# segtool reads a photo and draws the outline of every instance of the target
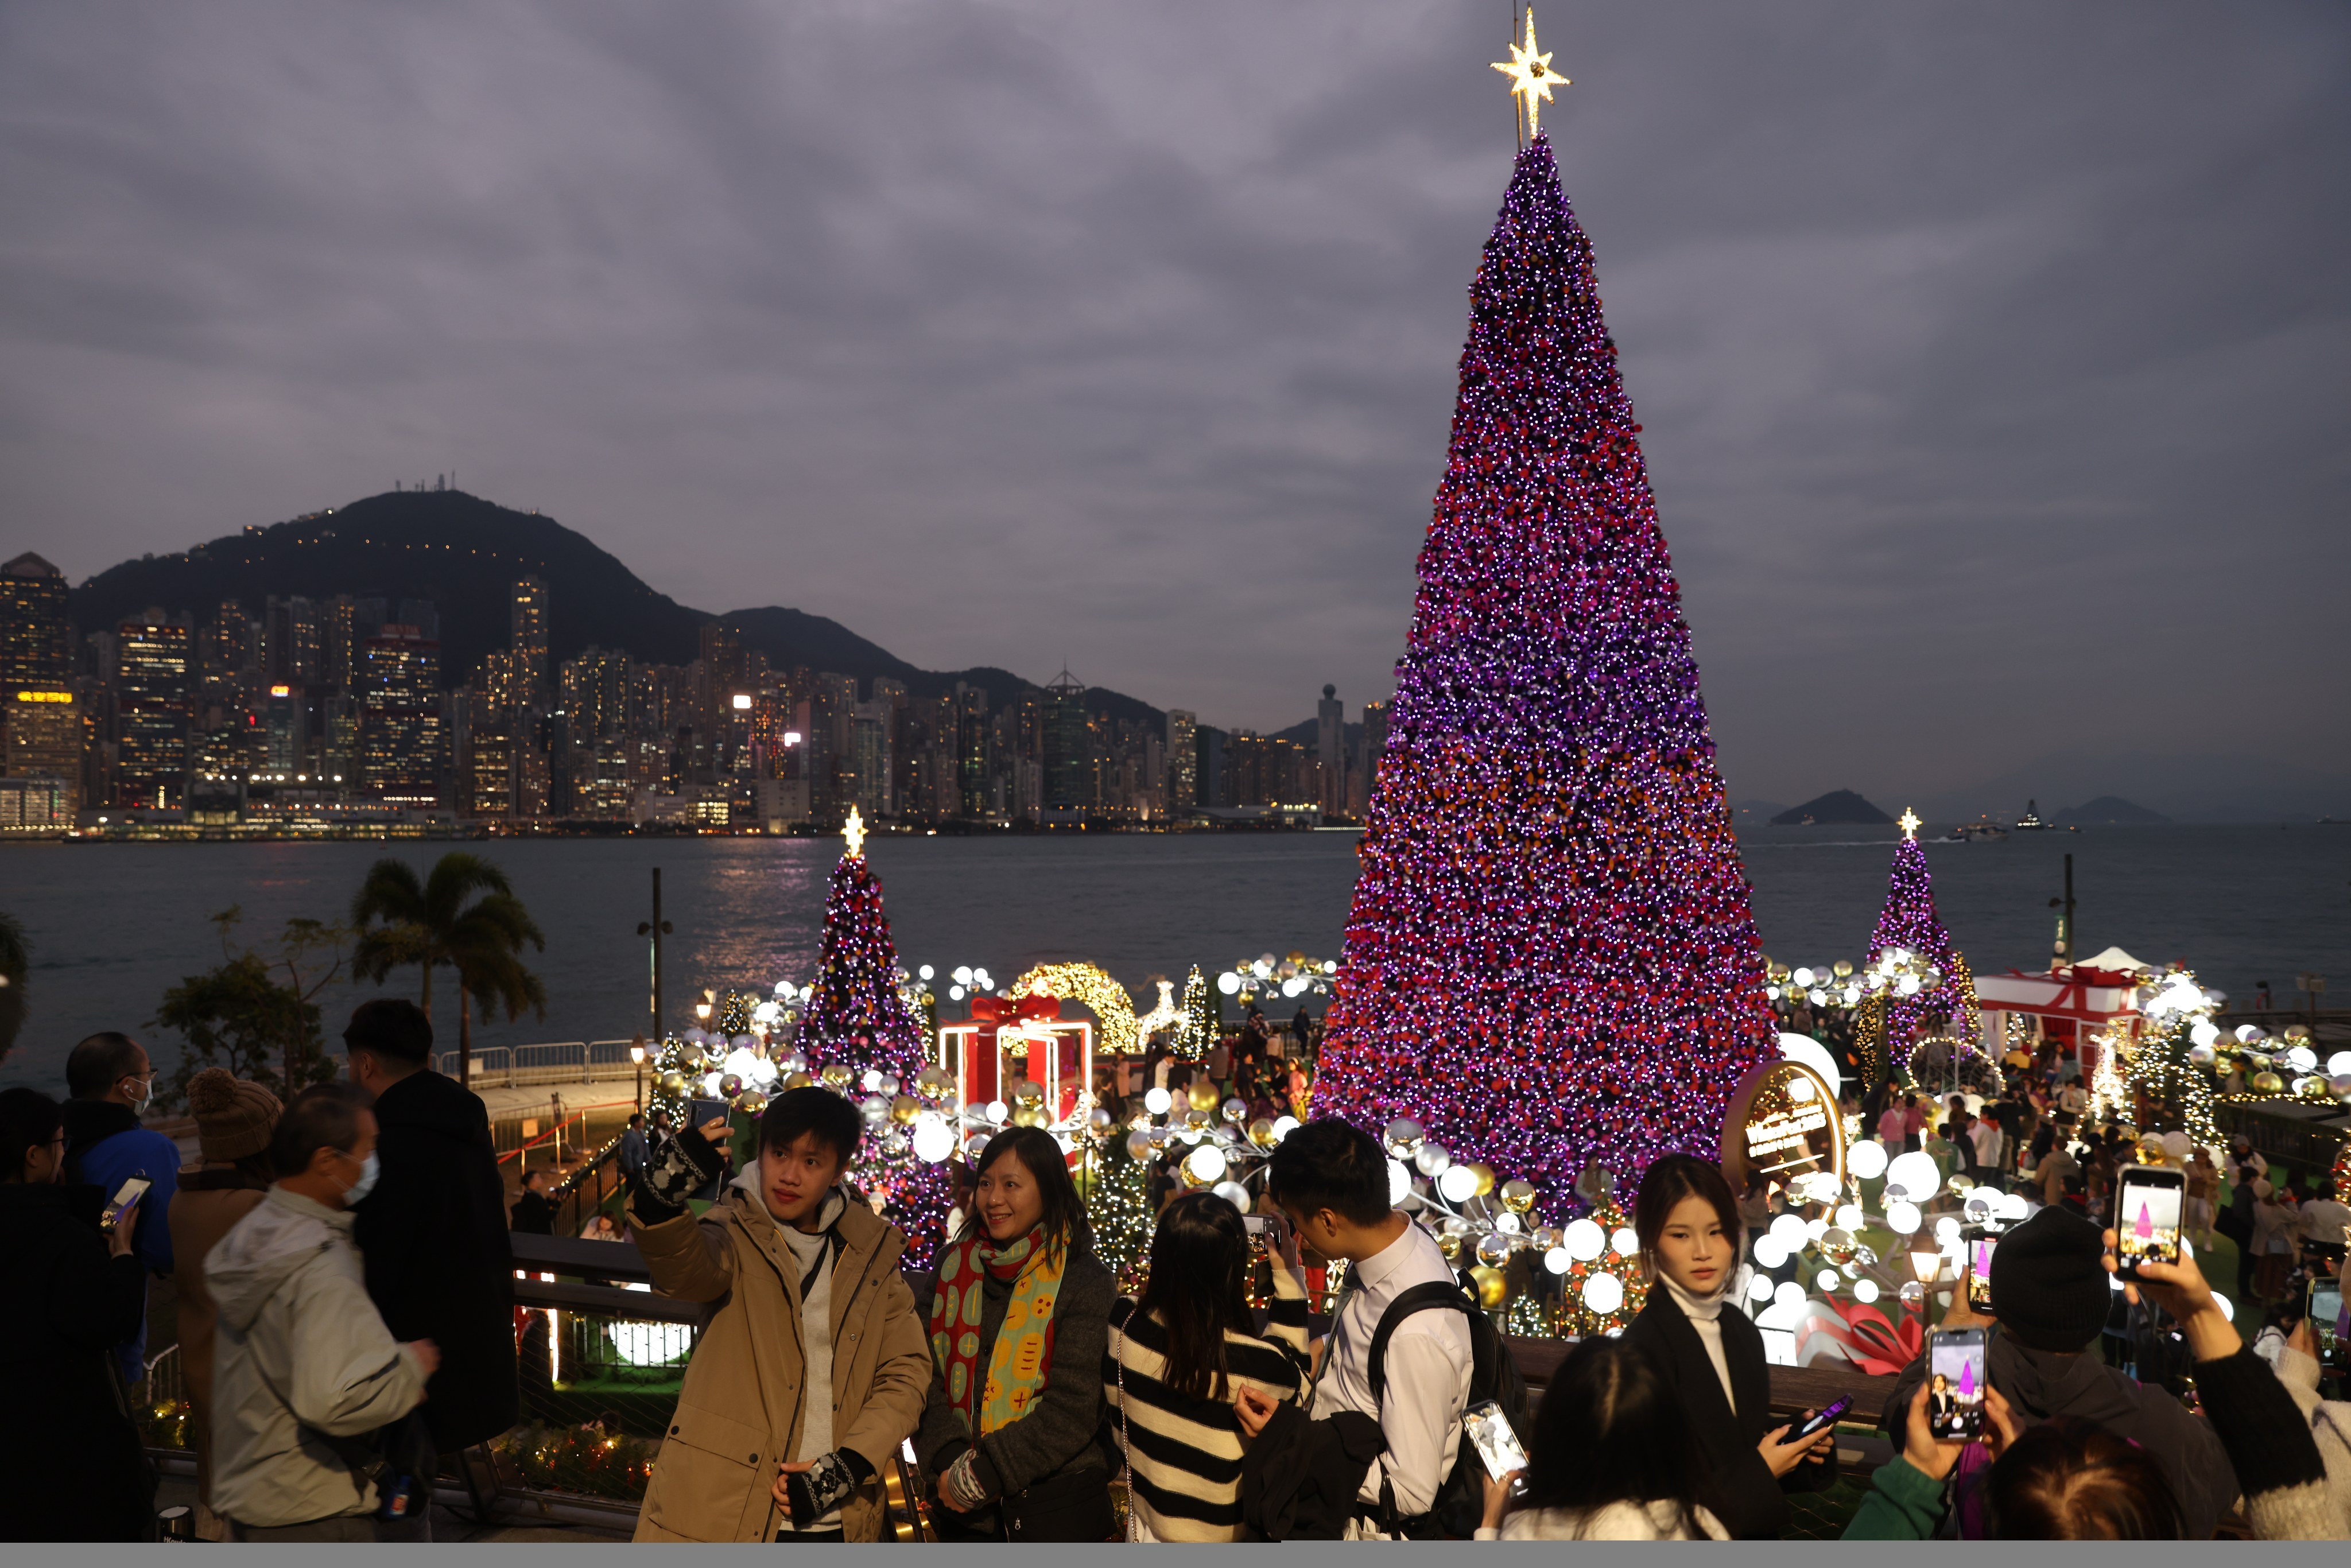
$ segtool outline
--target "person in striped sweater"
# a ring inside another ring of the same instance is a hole
[[[1233,1403],[1244,1386],[1273,1400],[1305,1406],[1312,1389],[1308,1314],[1296,1243],[1277,1216],[1265,1217],[1275,1294],[1265,1337],[1253,1333],[1247,1288],[1251,1261],[1248,1221],[1229,1201],[1210,1192],[1194,1192],[1176,1198],[1157,1218],[1144,1295],[1113,1302],[1102,1375],[1114,1433],[1124,1456],[1130,1502],[1130,1540],[1220,1542],[1240,1539],[1243,1442]]]

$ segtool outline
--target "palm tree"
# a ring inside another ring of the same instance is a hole
[[[431,1018],[433,969],[446,965],[457,970],[460,994],[460,1080],[470,1081],[470,996],[505,1003],[510,1020],[528,1005],[543,1015],[546,997],[543,984],[519,964],[524,943],[544,951],[544,936],[495,864],[469,852],[444,853],[421,882],[413,867],[398,859],[381,859],[371,867],[352,904],[351,922],[360,934],[352,962],[355,976],[381,984],[394,969],[415,964],[422,972],[420,1005]]]

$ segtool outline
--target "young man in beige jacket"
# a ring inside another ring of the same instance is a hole
[[[829,1090],[810,1085],[778,1096],[760,1120],[758,1156],[700,1218],[687,1212],[686,1197],[721,1172],[722,1119],[662,1141],[631,1186],[633,1231],[658,1292],[678,1300],[719,1303],[699,1339],[640,1515],[637,1541],[880,1541],[883,1531],[883,1468],[920,1419],[933,1371],[928,1338],[899,1266],[905,1238],[848,1193],[841,1180],[863,1133],[858,1107]]]

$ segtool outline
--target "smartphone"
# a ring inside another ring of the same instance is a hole
[[[2117,1273],[2135,1277],[2143,1260],[2176,1265],[2180,1260],[2180,1227],[2185,1173],[2175,1169],[2130,1164],[2118,1172],[2118,1197],[2115,1211]]]
[[[2334,1364],[2341,1359],[2342,1345],[2336,1331],[2341,1320],[2343,1302],[2340,1280],[2321,1278],[2310,1281],[2306,1301],[2306,1315],[2311,1324],[2322,1364]]]
[[[101,1229],[110,1233],[114,1230],[122,1212],[141,1198],[152,1186],[152,1181],[144,1176],[134,1175],[126,1179],[110,1200],[102,1211],[99,1222]]]
[[[1971,1441],[1982,1436],[1986,1368],[1984,1330],[1970,1329],[1938,1331],[1931,1334],[1928,1353],[1930,1434],[1941,1441]]]
[[[1968,1298],[1970,1310],[1987,1313],[1991,1307],[1991,1262],[1999,1239],[1979,1226],[1966,1228],[1961,1234],[1967,1245],[1969,1266]]]
[[[1464,1426],[1492,1478],[1499,1480],[1515,1471],[1523,1471],[1529,1462],[1524,1450],[1499,1405],[1489,1400],[1471,1406],[1464,1413]]]
[[[1855,1401],[1851,1395],[1839,1397],[1798,1426],[1783,1442],[1793,1443],[1808,1439],[1834,1425],[1851,1407]]]
[[[729,1108],[724,1101],[695,1099],[691,1102],[688,1125],[698,1129],[713,1119],[724,1119],[729,1117]]]

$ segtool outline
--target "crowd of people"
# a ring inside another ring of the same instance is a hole
[[[893,1462],[911,1452],[930,1531],[942,1540],[1214,1542],[1316,1539],[1772,1539],[1796,1528],[1795,1499],[1839,1478],[1838,1427],[1775,1411],[1763,1336],[1745,1310],[1750,1239],[1780,1200],[1768,1183],[1740,1194],[1708,1160],[1668,1155],[1642,1173],[1632,1218],[1648,1294],[1625,1333],[1577,1343],[1531,1400],[1509,1348],[1427,1229],[1392,1204],[1385,1151],[1350,1124],[1309,1118],[1273,1148],[1249,1213],[1212,1191],[1172,1192],[1160,1206],[1139,1288],[1125,1296],[1096,1254],[1065,1150],[1046,1131],[1011,1127],[978,1154],[934,1270],[905,1267],[906,1238],[851,1179],[866,1126],[851,1100],[816,1085],[776,1094],[752,1126],[631,1124],[617,1151],[628,1197],[601,1234],[632,1239],[657,1292],[705,1310],[638,1518],[641,1541],[880,1540]],[[528,1188],[508,1214],[482,1102],[430,1067],[431,1025],[414,1006],[387,999],[360,1007],[344,1034],[350,1074],[287,1103],[215,1070],[189,1086],[203,1158],[182,1170],[176,1146],[141,1123],[154,1069],[135,1040],[101,1034],[74,1049],[63,1105],[28,1088],[0,1092],[0,1212],[15,1242],[0,1267],[0,1359],[41,1422],[4,1437],[0,1539],[142,1538],[153,1531],[153,1486],[132,1408],[149,1276],[172,1274],[204,1534],[240,1541],[422,1540],[441,1455],[503,1433],[517,1419],[517,1324],[508,1232],[551,1222],[549,1195]],[[1884,1406],[1894,1458],[1872,1470],[1849,1537],[2208,1537],[2233,1512],[2262,1537],[2351,1536],[2351,1406],[2322,1399],[2314,1328],[2287,1309],[2293,1281],[2330,1259],[2306,1221],[2325,1212],[2237,1146],[2204,1195],[2221,1234],[2290,1238],[2275,1306],[2250,1347],[2194,1267],[2149,1262],[2116,1291],[2110,1167],[2126,1159],[2056,1064],[2028,1063],[1991,1099],[1891,1092],[1849,1108],[1892,1147],[2029,1194],[2035,1212],[2001,1238],[1980,1310],[1961,1286],[1938,1327],[1987,1330],[1981,1438],[1944,1437],[1923,1359],[1896,1377]],[[1221,1049],[1219,1092],[1286,1093],[1306,1062],[1235,1044]],[[2118,1311],[2141,1327],[2122,1355],[2098,1353]],[[108,1215],[109,1197],[143,1179],[138,1201]]]

